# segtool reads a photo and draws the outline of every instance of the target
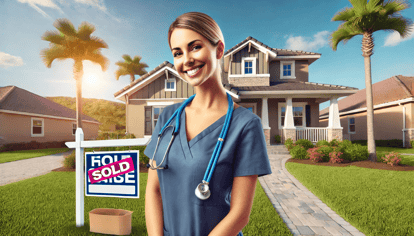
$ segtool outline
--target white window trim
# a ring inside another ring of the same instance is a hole
[[[303,107],[302,122],[302,126],[296,126],[294,127],[302,128],[306,127],[306,105],[308,105],[308,103],[306,102],[293,102],[292,104],[292,108],[295,107]],[[282,107],[286,107],[286,103],[278,103],[278,126],[279,130],[283,128],[281,125],[281,109]]]
[[[165,91],[176,91],[176,86],[177,88],[176,84],[176,80],[175,78],[171,78],[169,79],[165,79]],[[174,89],[167,89],[167,83],[169,82],[173,82],[174,84]]]
[[[296,79],[295,72],[295,61],[280,61],[280,78],[283,79]],[[291,69],[291,76],[283,76],[283,65],[285,65],[286,64],[292,64]]]
[[[256,114],[257,114],[257,104],[255,103],[239,103],[237,104],[247,109],[249,107],[253,107],[253,113]]]
[[[348,119],[348,134],[355,134],[356,132],[356,120],[354,116],[349,116],[347,117]],[[353,124],[355,127],[355,131],[353,132],[350,131],[350,124],[351,126],[350,121],[351,118],[354,118],[354,124]]]
[[[242,75],[245,75],[245,61],[250,61],[254,62],[252,64],[252,74],[246,74],[249,75],[256,75],[256,62],[257,58],[255,57],[243,57],[242,60]]]
[[[255,75],[251,74],[244,74],[242,75],[229,75],[229,77],[244,77],[242,78],[249,77],[270,77],[270,74],[253,74]]]
[[[72,124],[72,135],[75,136],[76,134],[76,130],[74,134],[73,131],[73,125],[76,125],[78,123],[74,122]]]
[[[45,130],[44,123],[44,119],[42,118],[38,118],[32,117],[31,120],[31,137],[44,137],[44,128]],[[42,133],[40,134],[33,134],[33,120],[41,120],[42,122]]]

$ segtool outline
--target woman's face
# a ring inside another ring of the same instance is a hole
[[[218,77],[218,73],[217,46],[213,46],[205,37],[191,30],[187,29],[175,28],[172,33],[170,40],[171,48],[174,59],[174,64],[177,71],[181,77],[194,87],[202,85],[209,78],[214,76]]]

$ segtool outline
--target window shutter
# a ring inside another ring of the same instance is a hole
[[[145,106],[145,135],[152,135],[152,106]]]
[[[306,127],[310,127],[311,122],[311,118],[310,105],[306,105],[305,107],[306,111]]]

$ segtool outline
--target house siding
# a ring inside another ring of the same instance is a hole
[[[406,128],[410,128],[409,126],[412,121],[411,117],[412,108],[413,104],[409,103],[401,106],[395,106],[378,109],[374,109],[374,139],[379,140],[402,139],[403,119],[403,107],[406,106]],[[351,140],[367,140],[367,122],[366,111],[363,112],[346,115],[340,117],[341,125],[343,128],[343,133],[345,138]],[[355,134],[348,132],[348,117],[355,117]],[[328,118],[320,119],[320,126],[328,126]]]
[[[146,106],[146,101],[144,100],[130,100],[128,106],[127,105],[128,113],[128,118],[127,116],[128,122],[128,132],[135,135],[138,138],[142,138],[144,137],[145,127],[145,111],[144,107]]]
[[[295,75],[296,79],[280,79],[280,61],[274,61],[270,62],[269,67],[270,78],[270,82],[291,81],[296,81],[309,82],[309,77],[308,79],[309,71],[309,64],[307,60],[295,60]],[[289,60],[287,61],[291,61],[293,60]]]
[[[0,136],[3,138],[0,143],[2,144],[13,143],[29,142],[33,141],[40,142],[65,141],[74,141],[76,136],[72,134],[73,123],[77,121],[55,119],[42,117],[21,115],[15,114],[0,113],[0,124],[14,124],[12,125],[4,125],[0,126]],[[84,140],[97,139],[99,128],[99,124],[84,122],[83,123]],[[44,119],[44,125],[43,127],[44,137],[31,137],[31,117]]]
[[[165,91],[165,84],[166,76],[167,75],[163,74],[140,90],[130,96],[130,99],[157,99],[180,98],[187,98],[195,93],[194,88],[186,82],[181,79],[176,77],[168,71],[168,78],[176,78],[176,91]]]

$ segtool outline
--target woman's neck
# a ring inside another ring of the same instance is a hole
[[[228,101],[225,89],[221,83],[221,79],[216,79],[212,77],[205,81],[202,85],[195,87],[196,95],[192,102],[188,105],[192,108],[202,111],[214,109],[212,110],[218,110],[222,109],[223,105],[224,104],[228,105]]]

